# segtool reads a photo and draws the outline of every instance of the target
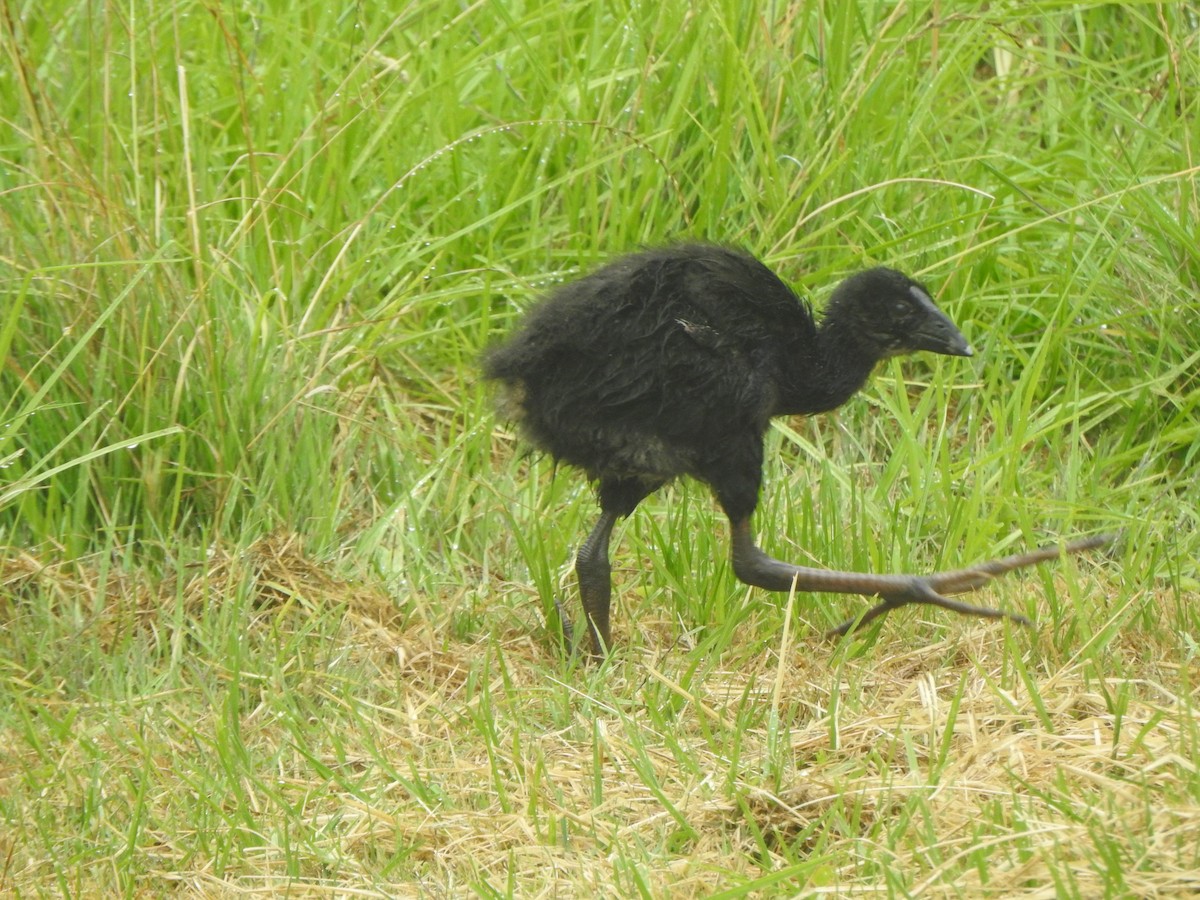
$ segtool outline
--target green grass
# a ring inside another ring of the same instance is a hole
[[[168,2],[107,6],[65,2],[0,8],[0,716],[0,893],[23,896],[203,895],[778,896],[844,891],[946,896],[1174,896],[1197,890],[1200,840],[1197,706],[1200,405],[1199,21],[1191,4],[959,5],[473,3],[208,5]],[[834,415],[777,423],[756,524],[766,549],[796,562],[894,572],[955,566],[1059,538],[1121,527],[1120,548],[1002,580],[979,598],[1034,617],[1031,631],[920,609],[896,613],[839,646],[818,636],[865,603],[861,598],[765,595],[734,580],[720,510],[697,484],[668,487],[616,529],[615,657],[599,668],[562,660],[544,626],[556,595],[575,608],[572,555],[597,512],[579,475],[529,452],[494,412],[476,360],[547,288],[628,250],[687,238],[746,246],[819,303],[844,273],[887,263],[923,277],[978,351],[972,360],[924,356],[887,363],[863,393]]]

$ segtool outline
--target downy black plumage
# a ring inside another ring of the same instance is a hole
[[[884,602],[834,630],[838,634],[906,603],[930,603],[963,613],[1025,621],[1021,616],[952,601],[942,594],[972,590],[1004,571],[1058,556],[1059,547],[1045,548],[968,569],[922,577],[839,572],[795,566],[770,558],[755,545],[749,524],[760,490],[764,434],[772,416],[813,414],[837,408],[860,389],[880,359],[918,351],[970,357],[970,345],[921,284],[894,270],[880,267],[852,275],[836,288],[819,323],[805,303],[761,262],[740,251],[708,245],[686,245],[627,256],[553,292],[530,312],[514,335],[484,356],[484,375],[502,384],[502,405],[536,446],[581,469],[597,484],[602,516],[579,550],[576,566],[593,655],[609,649],[611,582],[608,549],[613,525],[653,491],[681,474],[709,483],[730,521],[735,575],[744,582],[774,590],[845,592],[882,596]],[[1092,538],[1062,548],[1069,553],[1099,545],[1107,538]]]

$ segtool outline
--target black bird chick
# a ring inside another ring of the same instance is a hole
[[[619,259],[588,276],[560,288],[532,310],[514,336],[485,355],[484,374],[503,385],[504,405],[533,443],[556,458],[583,469],[598,486],[601,516],[577,554],[576,569],[594,656],[610,649],[611,571],[607,552],[614,524],[651,493],[676,476],[689,475],[710,485],[730,521],[734,572],[741,581],[773,591],[843,592],[882,597],[883,602],[834,630],[840,634],[906,603],[927,603],[967,614],[1027,621],[1022,616],[953,601],[942,595],[973,590],[1000,573],[1059,555],[1057,546],[927,577],[840,572],[791,565],[766,555],[754,542],[749,523],[760,493],[764,435],[773,416],[815,414],[837,408],[859,390],[880,359],[920,351],[970,357],[971,346],[921,285],[897,271],[879,267],[853,275],[836,287],[819,324],[806,304],[761,262],[742,252],[714,246],[690,245],[650,251]],[[1072,553],[1105,541],[1093,538],[1063,548]]]

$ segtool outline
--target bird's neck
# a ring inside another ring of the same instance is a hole
[[[817,331],[815,344],[802,348],[793,356],[781,393],[780,414],[811,414],[832,410],[842,405],[864,385],[878,361],[876,356],[866,351],[855,333],[843,323],[826,317]]]

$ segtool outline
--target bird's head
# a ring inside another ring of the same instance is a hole
[[[922,285],[896,270],[880,267],[858,273],[846,279],[835,289],[826,311],[826,320],[832,318],[849,327],[882,358],[925,350],[951,356],[972,356],[972,348],[955,325],[933,302],[928,292]]]

